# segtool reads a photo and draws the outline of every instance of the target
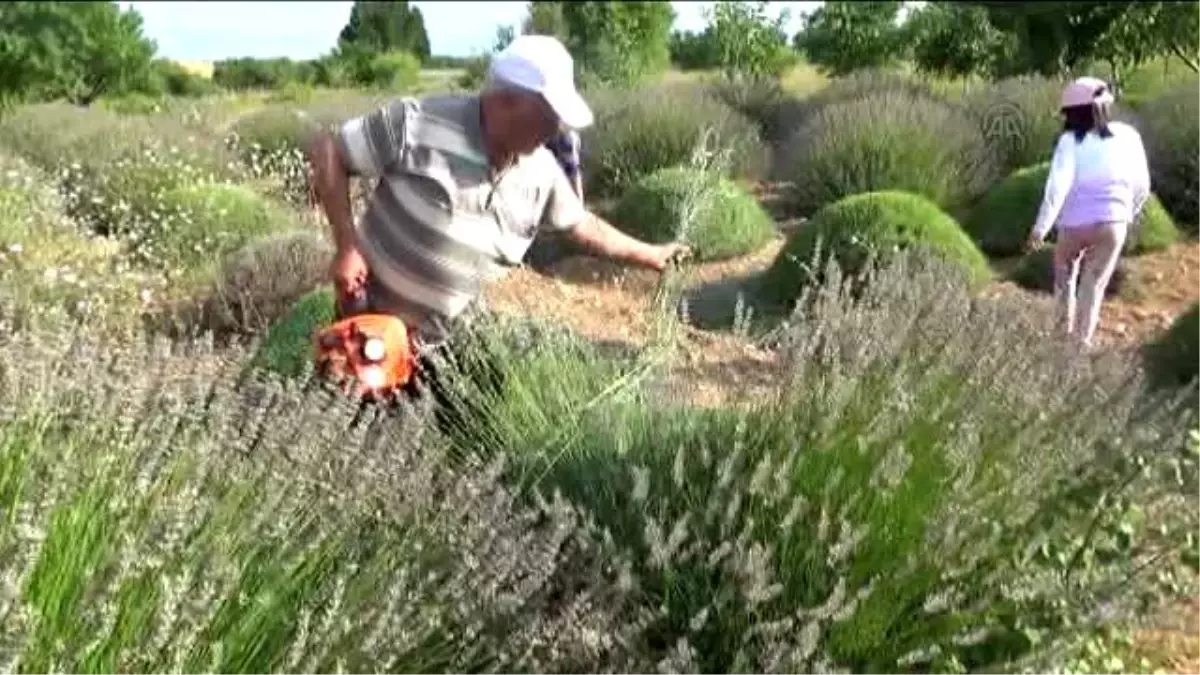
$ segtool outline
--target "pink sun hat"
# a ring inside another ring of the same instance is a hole
[[[1097,77],[1080,77],[1067,85],[1064,89],[1061,96],[1061,108],[1075,107],[1096,104],[1108,104],[1113,102],[1114,98],[1107,83]]]

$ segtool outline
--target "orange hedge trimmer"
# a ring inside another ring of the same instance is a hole
[[[355,394],[364,398],[378,400],[391,398],[409,383],[416,369],[417,355],[412,333],[402,320],[393,315],[363,311],[342,318],[316,332],[314,342],[317,373],[329,379],[349,393],[351,379],[356,383]]]

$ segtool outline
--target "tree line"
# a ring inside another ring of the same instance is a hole
[[[794,37],[794,46],[805,53],[809,60],[836,75],[865,67],[880,67],[899,61],[910,61],[919,71],[946,76],[1004,77],[1028,74],[1065,75],[1091,64],[1106,64],[1119,84],[1122,74],[1161,56],[1177,59],[1193,71],[1198,71],[1200,2],[1029,2],[994,1],[930,2],[907,13],[902,22],[900,15],[904,3],[893,1],[827,2],[808,17],[804,29]]]
[[[215,62],[211,81],[193,74],[172,61],[156,57],[157,45],[144,34],[142,17],[134,8],[123,9],[115,2],[92,1],[76,2],[14,1],[0,4],[0,99],[7,103],[48,100],[65,100],[85,106],[102,96],[133,94],[201,95],[216,89],[278,88],[293,83],[314,85],[395,87],[413,84],[422,66],[437,66],[438,59],[432,56],[421,10],[404,2],[355,2],[337,42],[328,54],[314,60],[236,58]]]
[[[714,2],[704,30],[672,31],[676,15],[669,2],[532,1],[520,26],[499,27],[493,49],[503,48],[518,32],[558,36],[575,56],[584,83],[634,84],[670,68],[716,70],[732,77],[778,77],[801,58],[832,75],[907,61],[923,72],[945,76],[1001,77],[1024,74],[1065,75],[1087,64],[1108,64],[1114,78],[1149,60],[1167,56],[1197,70],[1199,2],[1039,2],[993,1],[932,2],[907,10],[900,0],[829,1],[803,18],[801,30],[788,36],[786,12],[772,17],[765,2]],[[407,2],[355,2],[335,45],[325,56],[311,60],[236,58],[215,62],[212,81],[193,75],[171,61],[156,57],[156,45],[144,35],[141,15],[114,2],[52,2],[14,1],[0,4],[0,102],[65,99],[85,106],[100,97],[130,93],[200,95],[215,89],[275,89],[291,85],[404,89],[415,84],[421,68],[465,68],[467,85],[477,82],[488,56],[462,58],[433,56],[422,13]]]

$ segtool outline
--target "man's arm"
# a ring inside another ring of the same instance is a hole
[[[349,190],[350,180],[350,172],[331,133],[322,131],[313,141],[309,149],[308,158],[313,171],[313,188],[330,225],[337,251],[342,253],[355,247],[355,234]]]
[[[664,246],[650,244],[627,235],[594,214],[587,212],[580,223],[569,231],[569,237],[581,246],[598,255],[660,271],[665,268],[668,256]]]
[[[351,176],[376,177],[382,175],[397,161],[404,146],[404,102],[397,99],[363,116],[347,120],[331,132],[323,131],[314,138],[308,149],[308,159],[313,170],[313,187],[328,219],[339,251],[354,249],[355,235],[349,190]]]
[[[679,247],[674,245],[653,245],[628,236],[599,217],[586,210],[579,195],[575,192],[566,175],[558,166],[554,165],[546,170],[553,172],[555,178],[541,224],[541,230],[562,233],[587,250],[598,255],[661,271],[666,267],[668,259]]]

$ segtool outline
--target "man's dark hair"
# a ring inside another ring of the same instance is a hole
[[[1065,107],[1061,109],[1064,119],[1064,132],[1069,132],[1073,134],[1078,142],[1082,141],[1090,131],[1095,130],[1101,138],[1109,138],[1114,136],[1108,126],[1110,121],[1109,105],[1092,103],[1087,105]],[[1107,91],[1107,87],[1099,87],[1093,95],[1098,97]]]

